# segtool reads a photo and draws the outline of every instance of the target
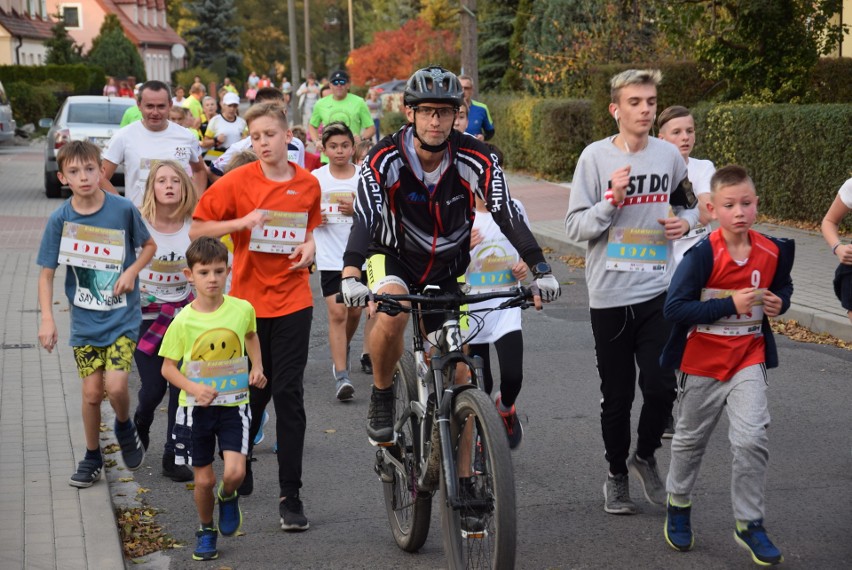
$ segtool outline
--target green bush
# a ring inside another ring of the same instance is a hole
[[[696,129],[699,137],[696,155],[712,160],[718,167],[735,162],[747,168],[755,183],[760,199],[759,209],[763,214],[782,219],[819,223],[835,197],[838,189],[849,176],[852,163],[852,147],[849,143],[849,134],[852,130],[852,105],[759,105],[726,104],[713,107],[706,106],[695,109]],[[852,229],[852,224],[847,224],[846,230]]]
[[[175,81],[174,85],[181,85],[185,87],[186,92],[186,96],[189,96],[189,91],[195,76],[200,77],[205,88],[211,83],[219,83],[220,79],[215,72],[200,66],[194,67],[174,72]]]
[[[91,94],[101,95],[106,79],[103,68],[86,64],[75,64],[73,65],[17,66],[0,66],[0,80],[6,84],[18,81],[33,84],[37,84],[51,81],[69,85],[71,93],[80,95]]]
[[[14,117],[18,125],[22,126],[30,123],[37,125],[40,118],[53,118],[58,110],[59,104],[51,85],[47,84],[33,85],[20,81],[5,84],[13,111]]]
[[[811,75],[808,93],[808,103],[852,103],[852,64],[852,58],[841,58],[827,57],[819,60]]]
[[[395,132],[407,123],[407,119],[405,114],[400,112],[391,112],[385,111],[380,121],[380,133],[382,137]]]
[[[495,126],[495,136],[491,141],[503,151],[506,167],[553,179],[565,180],[570,178],[582,149],[592,140],[592,124],[590,120],[590,102],[581,100],[507,96],[499,95],[486,98]]]

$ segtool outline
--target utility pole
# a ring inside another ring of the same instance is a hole
[[[295,15],[295,0],[288,0],[288,21],[291,69],[291,81],[293,86],[298,86],[301,84],[300,77],[300,71],[298,55],[298,50],[297,33]],[[301,120],[298,109],[297,103],[291,101],[294,112],[294,123],[299,124]]]
[[[349,29],[350,49],[350,54],[354,49],[354,29],[353,6],[353,0],[348,0]]]
[[[305,71],[306,75],[312,72],[311,42],[310,33],[309,0],[304,0],[304,19],[305,41]]]
[[[476,0],[461,0],[460,18],[461,36],[461,68],[462,74],[467,75],[473,78],[474,90],[473,96],[478,96],[478,39],[476,5]]]

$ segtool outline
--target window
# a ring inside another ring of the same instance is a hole
[[[82,29],[81,14],[81,7],[78,3],[77,5],[61,5],[60,10],[64,22],[67,29]]]

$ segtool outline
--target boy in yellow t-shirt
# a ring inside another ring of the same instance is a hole
[[[217,533],[230,536],[239,531],[242,521],[237,490],[244,478],[246,458],[249,448],[249,426],[251,419],[249,404],[249,386],[265,387],[260,344],[256,331],[255,310],[249,302],[223,294],[229,270],[227,248],[217,239],[201,237],[192,242],[186,253],[187,268],[185,272],[196,291],[196,299],[178,314],[165,334],[159,353],[164,359],[162,371],[164,377],[181,390],[176,421],[172,437],[175,443],[176,464],[189,463],[194,469],[195,488],[194,495],[201,525],[197,533],[197,546],[192,556],[196,560],[212,560],[218,557],[216,546]],[[223,479],[215,493],[219,502],[219,530],[213,524],[214,490],[216,478],[212,465],[217,439],[225,464]],[[253,364],[249,372],[245,352]]]

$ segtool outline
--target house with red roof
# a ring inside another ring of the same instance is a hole
[[[50,38],[52,23],[49,18],[49,14],[45,0],[0,0],[0,65],[43,65],[46,55],[44,41]]]

